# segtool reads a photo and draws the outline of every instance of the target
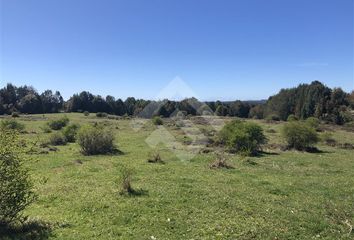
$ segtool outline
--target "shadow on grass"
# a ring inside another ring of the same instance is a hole
[[[329,151],[324,151],[319,149],[316,147],[308,147],[302,150],[297,150],[297,151],[309,153],[319,154],[330,153],[334,153]],[[270,155],[268,156],[276,155],[280,155],[279,153],[275,152],[268,152],[262,151],[257,155],[254,157],[260,157]],[[296,149],[288,147],[284,147],[280,150],[284,152],[287,151],[296,150]]]
[[[257,156],[256,154],[256,158],[258,155],[258,157],[269,156],[274,156],[281,155],[279,153],[275,152],[271,152],[261,151]]]
[[[132,189],[128,191],[121,191],[119,194],[122,196],[135,197],[144,196],[148,196],[149,194],[148,190],[140,189]]]
[[[324,151],[319,149],[315,147],[309,147],[305,149],[304,152],[316,154],[332,153],[334,153],[329,151]]]
[[[275,152],[268,152],[264,151],[260,151],[256,154],[251,156],[251,157],[260,158],[268,156],[275,156],[280,155],[279,153]]]
[[[115,148],[109,151],[110,152],[102,153],[88,153],[84,151],[81,150],[80,153],[85,156],[108,156],[121,155],[125,155],[125,152],[122,151],[117,148]]]
[[[111,155],[124,155],[125,153],[117,148],[115,148],[111,153]]]
[[[34,220],[30,220],[20,224],[15,224],[10,226],[8,225],[0,225],[0,239],[3,240],[45,240],[49,238],[52,234],[52,228],[49,224],[42,221]]]

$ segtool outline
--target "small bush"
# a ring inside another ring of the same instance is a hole
[[[114,136],[111,131],[107,130],[100,126],[83,126],[85,127],[81,127],[77,135],[77,139],[80,146],[83,154],[88,155],[105,154],[109,153],[113,153],[116,149],[114,143]]]
[[[267,139],[263,133],[263,129],[258,125],[254,123],[247,122],[243,122],[238,120],[235,120],[227,124],[226,124],[220,132],[220,142],[226,144],[230,150],[235,151],[243,155],[256,155],[261,148],[262,144],[266,143]]]
[[[294,121],[298,120],[296,116],[294,114],[290,114],[287,119],[288,122]]]
[[[53,120],[49,122],[48,121],[48,126],[53,130],[59,130],[66,126],[69,122],[69,120],[66,116],[62,118],[57,120]]]
[[[21,152],[22,147],[19,143],[18,136],[15,131],[3,129],[0,135],[0,224],[8,224],[21,219],[21,212],[36,199],[32,189],[32,183],[30,182],[28,170],[23,167],[22,150]]]
[[[342,111],[339,113],[341,120],[342,118],[342,122],[345,123],[352,122],[354,120],[353,115],[349,112],[351,111]]]
[[[97,114],[96,112],[96,117],[103,118],[107,117],[109,115],[106,113],[102,112],[98,112]]]
[[[164,163],[159,153],[158,152],[155,152],[151,153],[149,158],[148,161],[150,163]]]
[[[234,167],[229,164],[224,156],[220,154],[217,154],[216,159],[210,164],[210,168],[222,168],[231,169]]]
[[[354,145],[350,143],[343,143],[345,144],[341,144],[340,143],[339,148],[344,149],[353,150],[354,149]]]
[[[67,126],[62,130],[62,132],[67,142],[75,142],[77,133],[79,129],[80,126],[77,124],[71,124]]]
[[[51,133],[52,131],[52,129],[47,125],[43,126],[40,127],[40,128],[43,132],[44,133]]]
[[[295,121],[297,122],[290,122],[284,125],[283,129],[282,130],[282,134],[286,141],[288,145],[288,147],[293,148],[299,150],[305,150],[309,148],[313,147],[313,145],[317,143],[319,139],[316,131],[314,128],[303,122],[299,122]]]
[[[176,121],[175,125],[177,128],[181,128],[186,126],[185,122],[181,120],[177,120],[179,121]]]
[[[67,142],[65,136],[60,132],[54,132],[54,133],[50,135],[48,143],[55,146],[60,145],[66,145]]]
[[[133,173],[134,173],[133,169],[123,166],[120,170],[120,176],[119,181],[121,186],[121,190],[120,193],[123,194],[127,193],[128,194],[132,194],[135,192],[131,184],[132,180]]]
[[[193,143],[193,139],[191,137],[187,136],[183,136],[182,144],[183,143],[185,145],[191,145]]]
[[[153,117],[152,121],[154,125],[163,125],[163,120],[160,118],[162,117],[156,116],[154,117]]]
[[[276,121],[280,121],[280,117],[276,115],[272,114],[273,115],[269,115],[266,117],[266,121],[271,122]]]
[[[316,131],[319,130],[320,122],[321,121],[317,118],[313,117],[310,117],[305,120],[306,124],[307,124],[311,127],[315,129]]]
[[[84,116],[89,116],[91,114],[87,111],[85,111],[83,112]]]
[[[16,118],[20,117],[20,114],[17,112],[12,112],[11,116],[14,118]]]
[[[23,131],[25,128],[24,124],[18,122],[14,120],[3,120],[2,122],[1,120],[0,128],[5,129],[12,130]]]
[[[350,122],[349,122],[344,125],[344,128],[345,130],[354,132],[354,121]]]
[[[332,134],[328,132],[326,132],[321,135],[321,139],[325,144],[329,146],[333,146],[333,147],[337,145],[337,143],[335,139],[334,139]]]

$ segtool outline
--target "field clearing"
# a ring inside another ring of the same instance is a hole
[[[280,129],[284,123],[268,123],[258,120],[246,120],[257,122],[262,126],[269,141],[262,155],[257,157],[241,157],[237,155],[227,154],[228,160],[234,169],[210,169],[209,165],[215,158],[214,152],[199,153],[189,161],[180,161],[166,146],[160,145],[159,151],[165,164],[154,164],[146,162],[152,150],[145,141],[156,128],[149,120],[138,132],[132,128],[130,119],[116,119],[98,118],[93,114],[87,117],[78,113],[66,114],[71,122],[80,124],[101,122],[115,134],[117,145],[122,154],[93,156],[82,156],[77,142],[57,147],[58,151],[39,152],[30,155],[28,165],[34,178],[38,201],[29,207],[26,213],[30,218],[45,222],[53,226],[48,239],[100,239],[104,240],[115,239],[353,239],[350,226],[354,225],[354,150],[328,146],[321,143],[317,146],[320,151],[316,153],[310,153],[294,151],[283,151],[275,146],[282,144]],[[25,115],[17,120],[25,124],[27,133],[20,135],[30,142],[39,142],[49,136],[41,130],[48,120],[60,118],[65,114],[46,114],[44,115]],[[128,166],[134,169],[133,187],[141,190],[141,195],[133,196],[119,195],[120,186],[118,182],[119,170],[122,166]],[[354,144],[354,133],[344,130],[339,127],[334,127],[332,133],[337,142]],[[183,132],[168,121],[164,126],[181,142],[181,146],[187,146]],[[17,239],[30,236],[30,232],[5,236],[4,239]],[[211,130],[203,124],[195,124],[200,129]]]

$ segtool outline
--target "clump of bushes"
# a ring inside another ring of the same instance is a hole
[[[235,120],[227,124],[226,124],[220,132],[219,141],[227,146],[232,151],[234,151],[246,156],[255,155],[261,150],[261,145],[266,143],[267,140],[263,132],[263,130],[258,124],[236,120]]]
[[[24,124],[18,122],[14,120],[4,120],[2,121],[1,122],[0,127],[1,129],[16,130],[20,132],[24,130],[25,128]]]
[[[52,133],[49,137],[48,143],[51,145],[55,146],[62,145],[66,145],[67,143],[67,141],[64,135],[60,132],[56,132]]]
[[[109,115],[107,113],[101,112],[97,112],[96,115],[96,117],[103,118],[107,117]]]
[[[84,116],[89,116],[91,114],[87,111],[85,111],[83,112]]]
[[[78,124],[69,124],[71,125],[67,125],[62,131],[63,134],[67,142],[75,142],[77,133],[80,127]]]
[[[21,146],[18,140],[18,136],[14,130],[2,129],[0,136],[0,225],[7,225],[13,223],[13,222],[22,220],[21,212],[35,200],[35,195],[32,189],[32,184],[29,178],[28,170],[23,167],[23,161],[21,153]]]
[[[298,150],[306,150],[310,148],[319,141],[318,135],[315,129],[307,124],[306,122],[296,121],[295,121],[285,124],[282,130],[282,134],[285,139],[287,143],[289,148],[292,148]]]
[[[48,126],[53,130],[59,130],[66,126],[69,122],[69,121],[68,117],[64,116],[66,117],[63,117],[57,120],[53,120],[49,122],[48,121]]]
[[[11,116],[14,118],[16,118],[20,117],[20,114],[17,112],[12,112]]]
[[[94,126],[86,125],[88,126],[81,127],[77,135],[77,139],[79,144],[81,148],[82,153],[86,155],[90,155],[103,154],[112,153],[117,150],[114,144],[114,136],[111,131],[104,129],[101,125]]]
[[[157,116],[153,117],[152,121],[154,125],[163,125],[163,121],[161,117]]]

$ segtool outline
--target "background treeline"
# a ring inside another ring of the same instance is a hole
[[[352,120],[352,117],[349,111],[349,108],[354,108],[354,91],[349,94],[345,92],[340,88],[331,89],[319,82],[320,81],[315,81],[310,84],[302,84],[295,88],[283,89],[276,95],[269,98],[264,109],[266,115],[274,114],[282,120],[286,120],[291,114],[300,119],[305,119],[309,117],[315,117],[330,122],[341,124]]]
[[[54,94],[51,90],[47,90],[40,94],[32,87],[26,86],[17,87],[11,84],[7,84],[7,86],[0,90],[0,114],[9,114],[16,112],[33,114],[38,113],[53,113],[62,111],[67,112],[103,112],[123,116],[123,115],[145,117],[150,117],[157,115],[168,117],[175,114],[180,111],[187,115],[215,114],[221,116],[234,116],[244,118],[259,118],[257,119],[269,118],[273,120],[287,120],[289,115],[293,115],[299,119],[305,119],[309,117],[315,117],[330,122],[341,124],[353,120],[349,110],[354,108],[354,91],[350,94],[345,92],[339,88],[331,89],[316,80],[310,84],[302,84],[297,87],[288,89],[283,89],[277,94],[271,97],[266,101],[233,101],[223,102],[219,101],[211,102],[199,102],[196,98],[191,98],[180,101],[173,101],[169,100],[155,101],[146,100],[129,97],[124,101],[121,99],[116,99],[112,96],[103,97],[99,95],[94,95],[86,91],[74,95],[65,102],[57,90]]]
[[[13,112],[30,113],[34,114],[41,113],[54,113],[58,112],[63,109],[64,101],[61,95],[58,91],[54,93],[50,90],[47,90],[40,94],[31,86],[25,86],[17,87],[11,84],[6,84],[8,85],[0,90],[0,114],[10,114]]]

